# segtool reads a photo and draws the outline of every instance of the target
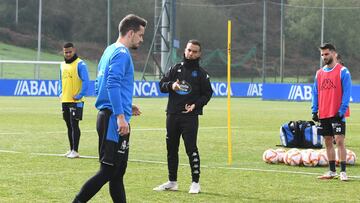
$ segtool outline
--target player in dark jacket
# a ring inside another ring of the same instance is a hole
[[[182,62],[172,67],[160,81],[160,89],[162,93],[169,93],[167,109],[167,118],[166,122],[167,134],[166,140],[167,148],[167,156],[169,177],[169,181],[153,189],[157,191],[170,190],[178,190],[177,182],[178,156],[178,152],[180,137],[182,134],[192,173],[192,183],[190,187],[189,193],[200,193],[199,179],[200,173],[200,158],[197,146],[198,119],[198,115],[202,115],[204,106],[208,103],[213,93],[210,82],[210,78],[206,71],[198,65],[201,54],[201,44],[196,40],[190,40],[187,44],[184,54],[184,58]]]

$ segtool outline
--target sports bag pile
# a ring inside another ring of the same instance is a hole
[[[280,137],[281,145],[285,147],[296,148],[322,148],[323,144],[324,141],[322,136],[318,134],[318,126],[312,121],[306,121],[301,120],[297,121],[291,121],[282,125],[280,128]]]

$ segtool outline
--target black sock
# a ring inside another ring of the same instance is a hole
[[[335,161],[329,161],[330,171],[335,172],[336,172],[336,168]]]
[[[346,161],[342,161],[340,162],[341,172],[346,172]]]

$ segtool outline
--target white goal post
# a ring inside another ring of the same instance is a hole
[[[38,65],[59,65],[62,63],[59,61],[37,61],[19,60],[0,60],[0,78],[4,79],[4,64],[24,64],[28,65],[30,64],[34,66],[34,79],[40,79],[40,66]]]

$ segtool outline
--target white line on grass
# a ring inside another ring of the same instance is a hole
[[[250,171],[266,172],[279,173],[301,174],[304,175],[323,175],[319,173],[315,173],[296,171],[284,171],[278,170],[264,169],[248,168],[230,167],[213,166],[201,165],[202,168],[217,169],[233,170]],[[129,161],[134,162],[145,163],[158,164],[162,164],[167,165],[167,162],[154,161],[144,160],[129,159]],[[184,166],[188,166],[188,164],[178,164]],[[348,176],[351,177],[356,177],[358,176]],[[360,176],[358,177],[359,178],[360,178]]]
[[[235,170],[248,171],[265,172],[276,173],[298,174],[305,175],[323,175],[320,173],[315,173],[299,171],[276,170],[270,169],[264,169],[248,168],[232,167],[212,166],[203,165],[200,167],[204,168],[215,169]],[[158,164],[167,165],[167,162],[155,161],[147,160],[129,159],[129,162],[147,163],[154,164]],[[40,153],[30,153],[31,155],[48,156],[55,156],[59,157],[60,156],[64,156],[64,154],[41,153]],[[0,153],[23,153],[21,152],[5,150],[0,150]],[[80,158],[91,159],[98,159],[98,157],[94,156],[80,156]],[[360,176],[349,176],[347,177],[353,178],[360,179]],[[183,164],[179,163],[179,165],[184,166],[188,166],[188,164]]]
[[[306,172],[296,171],[284,171],[269,169],[261,169],[245,168],[229,167],[217,167],[215,168],[221,169],[238,170],[248,171],[252,171],[269,172],[286,173],[296,174],[311,175],[321,175],[323,174],[317,173]]]
[[[32,155],[47,156],[57,156],[64,157],[64,154],[59,154],[43,153],[29,153]],[[96,159],[98,159],[98,157],[94,156],[80,156],[80,158]]]
[[[20,152],[7,150],[0,150],[0,153],[22,153]]]
[[[130,130],[135,131],[166,131],[166,128],[133,128]],[[216,127],[199,127],[199,130],[205,130],[222,129],[227,129],[227,127],[223,126],[220,126]],[[0,132],[0,135],[12,135],[25,134],[29,132]],[[36,133],[49,134],[60,134],[66,132],[64,131],[50,131],[48,132],[38,132]],[[83,132],[89,132],[87,133],[97,132],[94,130],[80,130]],[[239,127],[232,127],[232,129],[239,129]]]
[[[57,156],[64,157],[64,154],[58,154],[44,153],[29,153],[32,155],[47,156]]]

